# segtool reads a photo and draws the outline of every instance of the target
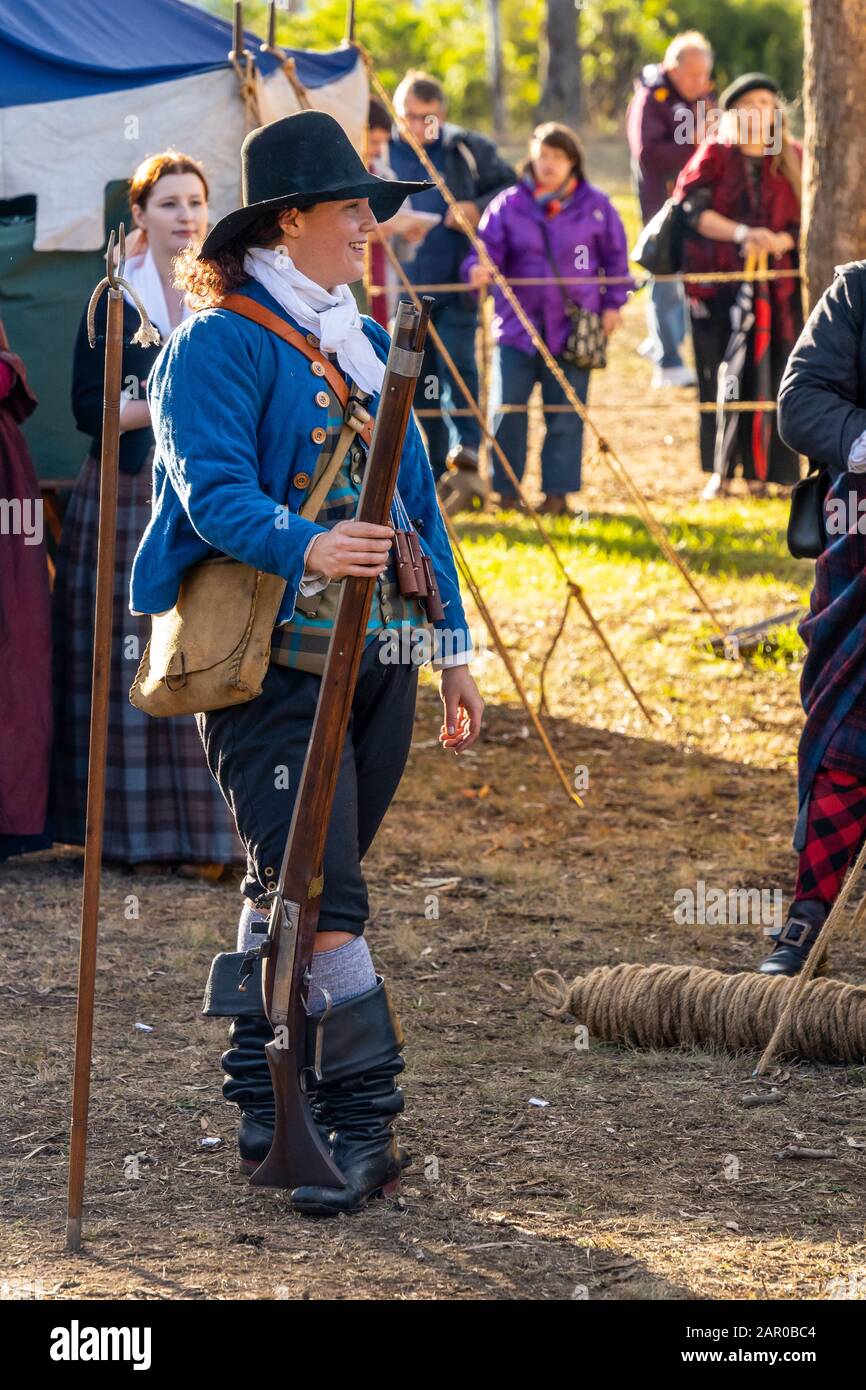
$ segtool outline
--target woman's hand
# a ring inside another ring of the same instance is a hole
[[[773,252],[776,240],[776,234],[766,227],[750,227],[743,243],[743,248],[745,253],[762,251]]]
[[[443,747],[451,750],[457,755],[473,744],[480,734],[484,704],[468,666],[464,664],[445,668],[441,673],[440,694],[445,710],[445,718],[439,740]]]
[[[609,337],[621,325],[621,314],[619,309],[609,308],[602,311],[602,325],[605,335]]]
[[[490,270],[479,262],[475,262],[470,268],[469,273],[469,283],[471,287],[476,288],[489,284],[492,278]]]
[[[347,520],[336,523],[334,527],[318,536],[311,546],[307,556],[307,572],[323,574],[330,579],[339,579],[348,575],[367,578],[378,577],[387,566],[394,530],[389,526]]]
[[[796,250],[796,243],[790,233],[786,231],[773,233],[774,241],[771,253],[777,259],[790,251]]]

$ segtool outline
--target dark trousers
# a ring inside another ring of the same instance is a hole
[[[716,402],[718,389],[718,370],[724,360],[731,334],[730,309],[734,295],[721,292],[710,301],[701,301],[710,307],[709,318],[692,316],[692,334],[701,403]],[[775,414],[769,449],[767,481],[785,484],[793,484],[800,476],[799,457],[784,444],[775,425]],[[753,412],[741,412],[738,416],[738,427],[729,462],[728,476],[733,477],[739,463],[744,479],[757,479],[752,446]],[[702,471],[710,473],[714,471],[716,431],[716,416],[714,412],[702,412],[699,417],[699,440]],[[734,400],[755,400],[756,384],[754,367],[753,338],[750,334],[745,362]],[[791,345],[780,341],[777,334],[771,340],[771,374],[773,395],[778,391]]]
[[[322,679],[313,674],[271,663],[260,696],[248,703],[196,716],[209,767],[234,817],[249,865],[240,892],[252,899],[276,887]],[[318,930],[363,934],[370,907],[361,865],[399,784],[411,744],[417,688],[418,666],[382,663],[380,642],[373,640],[364,650],[340,766],[324,857],[324,882]]]
[[[415,410],[437,410],[434,416],[422,416],[419,422],[425,434],[432,469],[437,480],[445,470],[445,462],[450,449],[459,445],[478,450],[481,436],[479,424],[473,415],[451,416],[450,409],[470,409],[463,393],[454,381],[430,334],[428,334],[414,401]],[[432,321],[474,399],[478,398],[478,376],[475,353],[477,314],[474,304],[466,308],[457,300],[433,309]]]
[[[550,411],[548,407],[566,405],[566,395],[539,353],[528,354],[517,348],[503,345],[495,351],[491,398],[495,436],[518,479],[522,482],[526,463],[528,416],[525,411],[502,412],[502,405],[527,405],[536,381],[541,381],[545,431],[541,454],[541,488],[546,495],[563,495],[580,490],[583,440],[583,421],[572,411]],[[582,404],[587,402],[590,371],[558,357],[557,361]],[[492,476],[493,488],[505,497],[515,496],[514,486],[494,451]]]

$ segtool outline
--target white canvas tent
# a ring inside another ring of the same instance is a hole
[[[252,73],[231,63],[232,27],[183,0],[86,0],[71,7],[48,0],[0,0],[0,312],[14,348],[24,359],[41,404],[26,429],[40,478],[74,478],[83,456],[83,438],[75,432],[68,401],[72,343],[87,293],[99,277],[107,227],[124,215],[123,186],[138,162],[171,145],[202,161],[209,180],[213,222],[239,203],[239,149],[249,128],[297,110],[303,102],[334,114],[360,149],[367,117],[368,91],[366,68],[357,50],[349,46],[323,53],[290,49],[291,77],[279,53],[262,50],[260,38],[245,33],[244,46],[255,59]]]

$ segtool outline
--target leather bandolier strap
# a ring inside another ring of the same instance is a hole
[[[246,295],[229,294],[214,303],[213,307],[227,309],[268,329],[298,350],[310,360],[320,364],[326,380],[345,411],[351,402],[349,388],[341,372],[319,349],[312,334],[305,336],[271,311]],[[374,420],[369,416],[359,427],[347,417],[347,422],[353,426],[369,448],[371,442]]]

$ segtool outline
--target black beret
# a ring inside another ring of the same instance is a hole
[[[736,79],[721,93],[720,103],[722,110],[728,110],[740,99],[749,92],[760,89],[767,90],[778,96],[780,92],[778,84],[768,75],[757,72],[751,72]]]

